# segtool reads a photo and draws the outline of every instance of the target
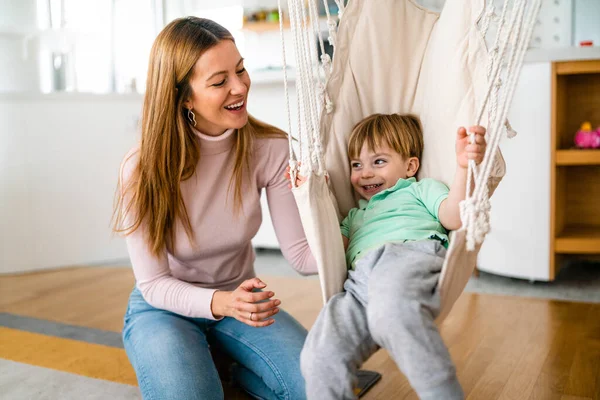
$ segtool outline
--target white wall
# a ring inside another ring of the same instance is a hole
[[[533,34],[531,46],[538,48],[547,48],[568,46],[573,45],[577,46],[581,40],[593,40],[595,46],[600,46],[600,0],[542,0],[542,7]],[[437,11],[441,10],[446,0],[417,0],[417,2],[430,9]],[[494,0],[494,4],[499,14],[505,0]]]
[[[37,4],[36,0],[0,0],[0,31],[4,31],[28,33],[36,29],[37,19]]]
[[[591,40],[594,42],[594,46],[600,46],[600,0],[574,0],[574,44],[577,45],[580,41],[587,40]]]
[[[36,30],[37,17],[36,0],[0,0],[0,88],[4,91],[21,91],[34,90],[39,88],[37,51],[34,49],[37,44],[28,40],[28,36]]]
[[[24,36],[16,34],[0,32],[0,87],[2,91],[12,92],[37,90],[39,86],[38,61],[38,52],[33,50],[38,42],[25,42]]]
[[[110,223],[119,167],[122,158],[137,140],[136,128],[142,102],[142,95],[93,95],[62,93],[45,95],[0,95],[0,273],[17,272],[80,264],[104,263],[128,258],[123,239],[111,233]],[[262,84],[258,76],[249,97],[249,111],[255,116],[288,131],[282,82]],[[265,204],[263,225],[257,234],[254,244],[261,247],[278,247],[276,237]],[[291,120],[297,119],[294,109]],[[290,89],[294,95],[293,83]]]
[[[55,95],[1,95],[0,103],[0,272],[15,272],[60,266],[99,262],[127,257],[123,241],[112,237],[109,225],[120,160],[135,141],[135,127],[141,105],[141,96],[98,96],[75,94]]]

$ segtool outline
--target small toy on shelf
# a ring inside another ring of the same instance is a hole
[[[576,133],[574,141],[577,148],[586,149],[595,149],[600,148],[600,127],[596,130],[592,130],[592,126],[590,122],[584,122]]]

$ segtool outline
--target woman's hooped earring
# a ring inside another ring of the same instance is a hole
[[[196,127],[196,123],[197,123],[195,118],[195,114],[193,112],[191,108],[188,110],[187,116],[190,123],[193,124],[194,127]]]

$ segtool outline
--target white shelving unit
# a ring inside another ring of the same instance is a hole
[[[478,266],[480,270],[500,275],[536,281],[547,281],[553,279],[550,268],[551,181],[551,84],[552,62],[600,58],[600,47],[588,48],[577,48],[572,47],[564,49],[532,50],[528,55],[521,74],[509,116],[511,124],[520,134],[511,140],[505,140],[500,146],[507,165],[506,175],[491,199],[491,231],[486,238],[479,255]]]

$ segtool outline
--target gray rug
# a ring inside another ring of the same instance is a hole
[[[138,387],[91,378],[31,365],[0,359],[0,399],[5,400],[103,400],[107,399],[116,400],[130,400],[141,399]]]

